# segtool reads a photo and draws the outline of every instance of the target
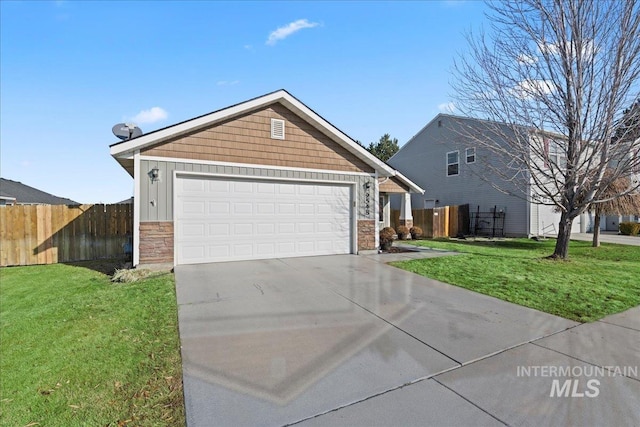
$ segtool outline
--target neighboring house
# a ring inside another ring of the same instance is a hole
[[[504,235],[511,236],[556,235],[560,216],[552,206],[536,204],[526,201],[524,197],[519,197],[501,192],[492,186],[491,180],[515,195],[520,191],[513,185],[511,186],[496,176],[492,176],[483,166],[483,161],[491,161],[491,154],[474,144],[473,139],[463,136],[471,134],[486,134],[486,126],[502,126],[497,123],[445,114],[439,114],[405,144],[401,148],[387,163],[402,172],[405,176],[425,189],[424,194],[412,194],[412,209],[421,209],[445,206],[469,204],[470,213],[495,211],[504,213]],[[573,223],[573,232],[579,232],[584,218],[576,218]],[[394,209],[401,207],[401,203],[394,198],[391,203]],[[509,129],[505,127],[502,132],[509,135]],[[529,200],[533,199],[533,194],[527,193]],[[531,186],[527,191],[533,191]]]
[[[80,204],[70,199],[59,197],[45,192],[16,181],[0,178],[0,205],[38,205],[42,204],[53,205],[78,205]]]
[[[353,140],[286,91],[280,90],[266,95],[128,140],[111,145],[111,154],[134,179],[134,265],[156,263],[190,264],[211,262],[331,254],[348,254],[377,249],[379,227],[389,222],[388,208],[378,210],[379,196],[388,201],[388,193],[399,192],[409,201],[408,192],[422,193],[421,188],[372,155]],[[410,211],[404,219],[411,222]]]

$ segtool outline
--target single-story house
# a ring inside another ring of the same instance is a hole
[[[0,178],[0,205],[77,205],[80,204],[70,199],[56,196],[37,189],[19,182],[3,178]]]
[[[378,248],[378,229],[389,222],[388,193],[402,193],[408,202],[410,192],[422,193],[422,189],[389,166],[372,155],[356,142],[285,90],[274,92],[110,146],[111,154],[134,179],[134,265],[158,263],[188,264],[241,260],[333,254],[353,254]],[[403,218],[408,224],[411,220],[410,210]]]

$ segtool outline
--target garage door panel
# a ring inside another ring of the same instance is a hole
[[[303,215],[314,215],[315,213],[315,205],[310,203],[301,203],[297,206],[299,207],[298,212],[298,214]]]
[[[264,223],[262,224],[257,224],[256,227],[256,234],[258,234],[258,236],[272,236],[272,238],[275,234],[275,224],[271,223]]]
[[[213,223],[209,225],[209,231],[207,235],[212,237],[216,236],[221,237],[226,237],[230,236],[230,224],[226,223],[221,224],[217,223]]]
[[[239,181],[235,182],[232,182],[232,192],[237,193],[253,193],[253,183],[251,182],[246,182]]]
[[[209,180],[208,183],[209,192],[214,193],[222,193],[227,194],[230,190],[230,182],[226,181],[216,180]]]
[[[205,228],[206,228],[204,223],[188,223],[190,224],[186,224],[182,227],[183,233],[183,235],[187,237],[194,237],[201,236],[205,234]]]
[[[273,215],[275,212],[275,204],[272,202],[268,203],[257,203],[257,207],[256,212],[259,215]]]
[[[205,203],[202,201],[197,201],[187,200],[182,206],[182,213],[185,215],[203,215],[205,212]]]
[[[230,213],[231,210],[230,203],[225,201],[217,201],[213,202],[209,202],[208,205],[208,213],[211,214],[226,214]]]
[[[351,188],[347,185],[328,185],[293,182],[270,182],[178,177],[176,181],[176,262],[180,264],[317,255],[351,253]]]
[[[252,203],[242,202],[236,202],[234,203],[233,204],[233,213],[237,215],[252,215],[253,213],[253,207]]]

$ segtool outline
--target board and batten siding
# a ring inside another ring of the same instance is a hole
[[[370,189],[374,188],[375,177],[367,174],[347,174],[284,169],[277,169],[247,166],[236,166],[196,163],[191,162],[165,161],[154,159],[146,159],[142,157],[140,163],[141,170],[140,207],[140,221],[173,221],[173,171],[202,173],[203,175],[210,174],[249,177],[257,179],[266,178],[282,178],[287,180],[308,181],[329,181],[351,183],[356,183],[355,190],[358,209],[358,220],[375,219],[375,198],[370,193],[369,204],[369,215],[366,211],[366,196],[365,183],[370,182]],[[158,168],[160,172],[160,180],[152,182],[147,174],[154,168]]]
[[[141,155],[148,156],[262,165],[344,171],[374,173],[373,168],[278,102],[263,108],[176,138],[142,150]],[[271,119],[285,120],[285,139],[271,139]]]

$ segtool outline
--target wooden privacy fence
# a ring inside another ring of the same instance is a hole
[[[69,206],[63,205],[25,205],[7,206],[0,208],[0,266],[46,264],[64,262],[123,257],[125,245],[130,242],[133,226],[133,208],[131,204],[119,204],[109,205],[98,204]]]
[[[460,234],[469,234],[469,204],[455,206],[447,206],[430,209],[412,210],[413,220],[413,225],[422,228],[423,232],[423,237],[431,238],[450,237],[454,237]],[[391,210],[391,224],[396,230],[399,223],[400,210]]]

